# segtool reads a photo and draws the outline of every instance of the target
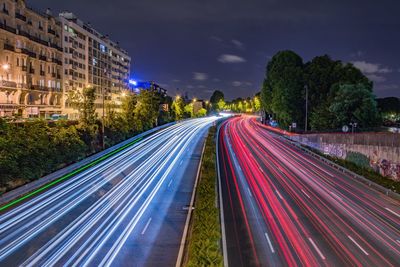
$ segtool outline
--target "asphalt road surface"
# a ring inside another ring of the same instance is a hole
[[[83,266],[175,266],[187,213],[185,207],[189,205],[202,148],[208,129],[217,118],[203,118],[181,122],[158,132],[64,182],[29,200],[0,214],[0,266]]]
[[[400,202],[372,189],[305,153],[273,135],[252,117],[238,117],[229,120],[222,125],[219,137],[219,160],[224,211],[228,262],[229,266],[400,266]]]

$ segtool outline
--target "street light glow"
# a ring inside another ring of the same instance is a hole
[[[2,69],[5,70],[9,70],[10,69],[10,65],[7,63],[6,63],[2,65]]]
[[[130,81],[129,79],[129,84],[135,86],[137,86],[137,81],[131,79]]]

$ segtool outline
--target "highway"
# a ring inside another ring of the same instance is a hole
[[[190,200],[203,145],[208,129],[217,118],[213,117],[184,121],[157,132],[128,148],[58,185],[0,214],[0,266],[175,266],[186,219]]]
[[[278,137],[272,134],[251,116],[230,118],[221,127],[219,134],[218,152],[226,244],[229,267],[236,266],[400,266],[400,202],[372,189],[305,153]]]

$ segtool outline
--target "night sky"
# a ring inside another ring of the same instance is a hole
[[[347,62],[354,62],[374,83],[375,94],[380,97],[389,96],[400,96],[400,1],[394,0],[302,0],[124,0],[73,0],[65,1],[43,0],[27,0],[28,5],[36,9],[44,10],[49,6],[55,15],[64,10],[72,11],[82,20],[89,23],[104,34],[109,34],[112,40],[118,41],[123,48],[127,50],[132,58],[132,78],[139,80],[153,80],[164,86],[170,95],[187,91],[190,96],[207,99],[215,88],[224,91],[227,99],[252,95],[259,91],[265,74],[265,67],[268,60],[279,50],[290,49],[298,53],[306,61],[317,55],[327,54],[334,58]]]

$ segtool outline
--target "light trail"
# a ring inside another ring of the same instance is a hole
[[[243,225],[249,224],[251,231],[243,230],[233,224],[225,224],[226,231],[238,237],[228,237],[228,249],[228,257],[234,266],[256,266],[257,264],[243,264],[247,262],[258,262],[262,265],[291,265],[322,266],[326,265],[349,266],[396,266],[400,261],[400,247],[398,243],[400,236],[400,203],[354,180],[349,176],[310,156],[269,132],[270,129],[257,122],[254,117],[245,116],[230,119],[221,127],[219,139],[219,156],[221,166],[232,160],[236,162],[221,171],[225,217],[240,220]],[[260,239],[255,243],[256,253],[249,254],[245,251],[254,249],[250,238],[264,235],[269,238]],[[254,214],[251,209],[256,206],[260,215],[255,219],[247,221],[246,215]],[[240,241],[237,249],[231,244],[235,239]],[[266,252],[271,250],[272,244],[277,257]],[[232,185],[236,184],[240,185],[234,191]],[[236,207],[237,211],[232,211],[227,207]],[[239,257],[246,258],[239,264]],[[249,191],[253,197],[247,197]]]
[[[158,201],[164,198],[170,202],[177,189],[170,190],[165,181],[173,179],[184,158],[188,158],[194,146],[202,137],[207,129],[217,118],[213,117],[182,122],[160,131],[140,141],[84,171],[13,208],[0,216],[0,263],[13,262],[25,266],[84,265],[109,266],[121,260],[121,251],[126,249],[125,245],[128,239],[133,241],[148,232],[151,219],[150,212],[166,213],[157,210],[152,203],[157,197]],[[161,225],[152,225],[153,231],[145,235],[151,237]],[[142,229],[137,229],[137,225],[142,225]]]

